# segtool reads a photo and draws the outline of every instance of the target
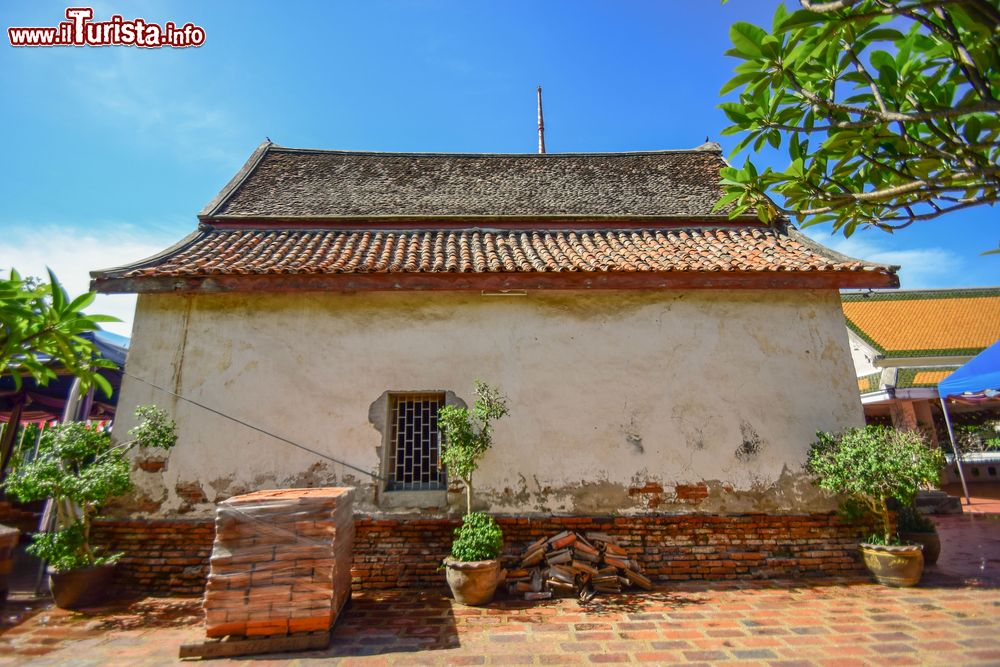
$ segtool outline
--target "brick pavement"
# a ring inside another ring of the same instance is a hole
[[[864,578],[745,582],[686,582],[647,593],[600,599],[585,607],[570,599],[533,603],[503,599],[484,609],[461,607],[439,591],[368,592],[357,595],[337,625],[330,648],[324,651],[223,662],[258,666],[271,664],[400,665],[605,664],[609,663],[762,665],[844,667],[855,665],[1000,665],[1000,517],[980,515],[939,520],[944,546],[941,567],[929,568],[919,588],[897,589],[874,585]],[[14,600],[0,618],[0,665],[126,665],[137,667],[177,664],[178,645],[205,637],[199,598],[148,598],[78,614]]]
[[[439,592],[365,593],[357,596],[336,628],[329,650],[273,657],[274,664],[304,664],[321,657],[340,665],[451,665],[651,663],[801,666],[1000,664],[1000,601],[995,584],[966,585],[950,576],[930,574],[927,582],[915,589],[891,589],[856,579],[816,582],[705,583],[680,585],[643,594],[627,595],[583,606],[571,599],[529,604],[519,601],[500,601],[484,609],[461,607]],[[198,600],[189,599],[148,599],[81,615],[47,608],[0,635],[0,665],[89,665],[128,664],[134,667],[175,664],[178,645],[204,636]],[[271,662],[258,658],[244,663],[259,665]]]

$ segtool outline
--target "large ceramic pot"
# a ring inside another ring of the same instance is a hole
[[[940,555],[941,547],[940,536],[936,532],[930,533],[921,533],[908,532],[899,534],[900,539],[905,542],[920,544],[923,548],[924,565],[935,565]]]
[[[9,583],[9,577],[13,567],[15,550],[17,546],[20,532],[18,529],[0,525],[0,609],[4,606],[8,595]]]
[[[462,562],[449,558],[445,559],[446,572],[446,578],[455,600],[462,604],[473,606],[487,605],[492,600],[499,582],[500,572],[500,561],[496,559],[480,561]]]
[[[57,607],[65,609],[79,609],[97,605],[107,599],[109,595],[115,569],[115,565],[102,565],[93,567],[70,570],[61,572],[49,569],[49,577],[50,589]]]
[[[885,546],[881,545],[861,544],[860,549],[865,565],[879,583],[886,585],[902,587],[916,585],[921,577],[924,565],[922,546],[918,545]]]

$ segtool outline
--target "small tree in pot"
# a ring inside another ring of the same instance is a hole
[[[5,484],[8,491],[24,503],[51,498],[56,516],[56,530],[36,533],[28,551],[50,564],[51,589],[58,607],[71,608],[87,606],[100,601],[110,582],[113,566],[122,553],[104,553],[91,542],[91,532],[93,521],[104,504],[131,489],[129,451],[137,447],[170,448],[176,443],[175,423],[161,410],[153,406],[142,406],[135,412],[142,422],[128,433],[132,440],[118,445],[113,444],[109,433],[93,428],[81,422],[66,423],[44,431],[35,457],[27,461],[26,452],[21,452],[14,471]]]
[[[879,530],[860,545],[865,564],[879,582],[891,585],[913,585],[918,582],[923,569],[923,558],[920,545],[902,545],[895,532],[889,503],[892,498],[903,506],[909,506],[920,488],[927,484],[936,484],[944,458],[940,451],[928,447],[917,431],[901,431],[881,426],[848,429],[840,434],[819,433],[809,453],[807,468],[815,476],[820,487],[848,496],[842,510],[851,518],[871,517]]]
[[[492,445],[492,423],[508,414],[506,400],[498,390],[477,380],[475,384],[477,399],[472,410],[455,406],[443,406],[439,412],[439,426],[444,438],[442,459],[450,475],[458,477],[465,484],[466,498],[466,512],[461,526],[456,529],[450,557],[445,560],[448,581],[456,600],[464,604],[475,605],[488,604],[492,599],[499,581],[500,571],[498,558],[502,545],[502,531],[490,515],[472,511],[473,499],[472,475],[477,470],[482,457]]]

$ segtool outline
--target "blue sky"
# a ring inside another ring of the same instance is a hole
[[[550,152],[647,150],[694,147],[708,136],[730,149],[735,139],[719,137],[726,123],[717,94],[736,62],[724,56],[729,24],[742,19],[769,26],[774,0],[608,2],[470,2],[108,2],[92,3],[98,21],[116,13],[153,22],[195,23],[207,30],[206,45],[193,49],[81,48],[11,48],[4,37],[0,50],[0,127],[4,127],[8,158],[0,163],[0,265],[38,274],[50,264],[74,292],[86,289],[88,271],[134,260],[162,249],[193,229],[199,212],[266,136],[285,146],[392,151],[534,152],[535,148],[535,85],[544,85],[547,147]],[[902,265],[903,288],[1000,284],[1000,256],[979,255],[997,244],[996,209],[980,207],[892,234],[866,230],[847,240],[815,227],[808,232],[822,242],[854,256]],[[66,3],[8,0],[3,6],[3,25],[51,26],[63,20]],[[132,297],[101,297],[96,307],[128,320],[110,330],[129,333]]]

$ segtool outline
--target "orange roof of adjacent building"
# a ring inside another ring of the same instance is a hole
[[[976,354],[1000,339],[1000,288],[971,288],[969,289],[905,291],[866,295],[861,293],[843,294],[843,307],[849,328],[887,357],[910,356],[964,356]]]
[[[912,382],[915,385],[920,385],[935,386],[955,371],[949,368],[944,370],[920,370],[914,374]]]

